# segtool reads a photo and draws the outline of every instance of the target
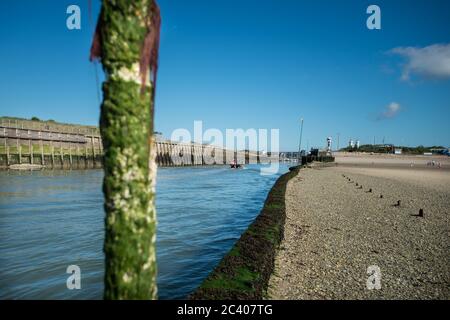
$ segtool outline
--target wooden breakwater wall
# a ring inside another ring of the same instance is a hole
[[[103,151],[104,151],[100,132],[98,127],[63,124],[50,121],[34,121],[21,119],[0,117],[0,168],[8,168],[20,165],[36,165],[48,168],[70,169],[102,168]],[[156,144],[157,155],[156,160],[158,166],[167,167],[176,166],[218,165],[230,163],[236,156],[239,163],[243,164],[254,163],[266,163],[274,159],[270,156],[248,151],[241,151],[237,152],[209,145],[190,143],[177,143],[160,139]]]
[[[221,148],[210,145],[205,145],[193,143],[180,143],[168,141],[156,141],[156,148],[157,152],[156,161],[159,166],[167,167],[174,166],[186,166],[209,165],[218,165],[229,164],[232,160],[236,159],[238,163],[242,164],[257,163],[267,163],[275,158],[273,157],[248,151],[249,150],[235,152],[231,150]]]
[[[0,118],[0,167],[5,168],[15,165],[39,165],[44,167],[57,168],[100,168],[102,163],[103,147],[100,135],[99,129],[93,126],[80,126],[67,124],[63,124],[50,121],[36,121],[8,118]]]

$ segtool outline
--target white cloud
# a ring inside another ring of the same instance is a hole
[[[394,117],[400,112],[401,108],[400,104],[399,104],[395,102],[391,102],[386,108],[378,117],[378,120],[380,120],[392,118]]]
[[[402,80],[409,80],[412,73],[426,78],[436,78],[441,79],[450,78],[450,44],[435,44],[423,48],[411,47],[398,47],[390,50],[391,53],[399,55],[403,57],[407,60],[405,65],[403,67],[402,76]]]

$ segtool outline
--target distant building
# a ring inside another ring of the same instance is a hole
[[[402,154],[402,149],[397,148],[394,150],[394,154],[398,155]]]
[[[351,139],[349,142],[349,147],[353,149],[355,145],[354,141]]]
[[[358,150],[360,146],[360,142],[358,139],[356,142],[356,147]]]

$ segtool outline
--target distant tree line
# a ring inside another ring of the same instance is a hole
[[[53,122],[53,123],[57,121],[51,119],[47,120],[42,120],[39,118],[35,116],[33,116],[32,118],[31,116],[31,121],[42,121],[49,122]]]

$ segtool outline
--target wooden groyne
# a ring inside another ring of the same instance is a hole
[[[63,124],[51,121],[36,121],[12,118],[0,117],[0,168],[15,168],[19,167],[28,168],[32,165],[58,169],[84,169],[101,168],[103,159],[103,146],[99,128],[92,126],[83,126],[68,124]],[[193,143],[180,143],[159,139],[155,142],[157,151],[156,160],[159,167],[183,166],[218,165],[229,163],[236,156],[239,163],[266,163],[272,160],[269,155],[246,151],[237,152],[213,146]]]

